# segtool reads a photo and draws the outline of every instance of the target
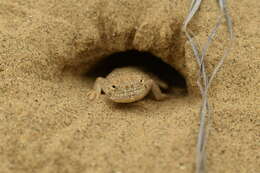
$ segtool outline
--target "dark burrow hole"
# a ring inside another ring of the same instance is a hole
[[[170,89],[174,88],[178,88],[181,89],[182,93],[185,94],[187,93],[187,88],[186,84],[185,79],[181,74],[168,64],[164,62],[158,57],[155,56],[148,52],[142,52],[134,50],[130,50],[132,51],[128,51],[115,53],[109,56],[102,58],[102,60],[96,63],[88,72],[83,75],[87,75],[86,76],[94,79],[98,77],[106,77],[113,69],[121,67],[130,66],[136,66],[141,67],[147,71],[155,75],[165,82],[169,85]]]

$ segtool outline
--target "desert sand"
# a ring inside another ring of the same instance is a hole
[[[88,0],[43,0],[1,0],[0,7],[0,173],[132,173],[193,173],[195,169],[196,142],[199,124],[199,112],[201,101],[196,83],[198,68],[190,47],[181,31],[181,26],[190,6],[190,1],[166,0]],[[235,43],[232,51],[214,81],[209,95],[213,114],[208,146],[207,168],[210,173],[256,173],[260,171],[259,137],[259,38],[259,2],[255,0],[246,1],[238,0],[228,0],[230,13],[234,23]],[[132,57],[131,50],[141,56],[147,56],[141,52],[149,53],[148,59],[160,59],[179,72],[180,77],[176,77],[177,73],[172,73],[173,83],[169,99],[162,101],[155,101],[151,96],[132,104],[114,104],[102,96],[99,100],[91,101],[87,99],[87,93],[92,87],[95,78],[101,71],[93,67],[116,56],[112,64]],[[189,26],[201,43],[207,39],[207,35],[214,25],[219,15],[219,9],[215,1],[205,1],[198,14]],[[227,27],[223,24],[206,58],[206,67],[210,73],[223,53]],[[181,79],[186,80],[186,85],[177,85]],[[91,69],[95,75],[88,75]],[[129,57],[123,54],[130,51]]]

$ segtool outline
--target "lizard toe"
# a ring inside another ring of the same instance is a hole
[[[93,100],[97,98],[98,98],[98,93],[94,91],[90,91],[87,93],[87,97],[88,95],[89,100]]]

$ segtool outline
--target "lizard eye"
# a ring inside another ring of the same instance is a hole
[[[140,82],[143,82],[142,78],[141,80],[140,78]]]
[[[114,85],[112,85],[112,88],[116,88],[116,86]]]

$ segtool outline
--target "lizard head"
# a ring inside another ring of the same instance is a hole
[[[118,76],[115,78],[106,79],[105,85],[103,85],[102,89],[108,98],[109,99],[115,102],[120,103],[129,103],[137,101],[143,98],[147,95],[151,88],[152,82],[147,76],[138,74],[129,74],[129,73],[126,75]]]

